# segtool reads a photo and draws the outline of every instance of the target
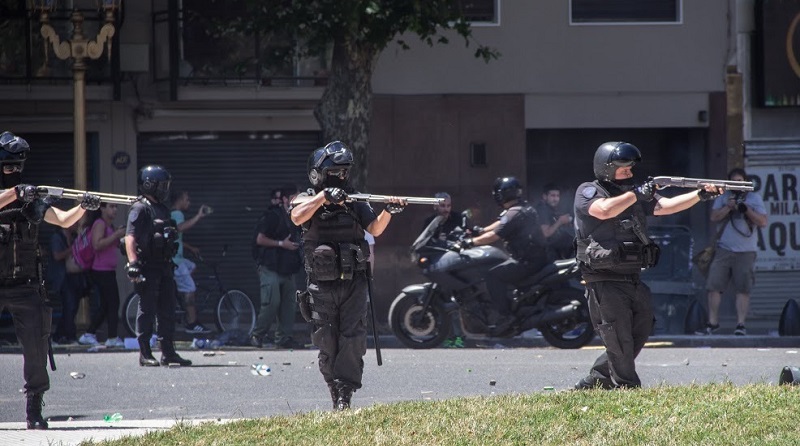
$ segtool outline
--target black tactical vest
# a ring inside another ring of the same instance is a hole
[[[600,272],[605,271],[620,274],[639,274],[642,269],[652,265],[646,264],[644,250],[645,244],[635,232],[634,227],[638,225],[643,235],[647,237],[646,215],[641,203],[636,202],[616,217],[604,220],[595,219],[580,215],[576,215],[577,228],[577,259],[593,270]],[[602,198],[608,198],[613,196],[598,180],[593,183],[597,190],[596,196]]]
[[[526,202],[522,202],[517,206],[513,206],[504,212],[501,216],[516,207],[520,209],[513,219],[505,223],[505,228],[511,236],[505,241],[505,246],[510,255],[517,261],[541,261],[545,259],[544,240],[538,220],[538,214],[534,208]]]
[[[34,223],[24,216],[20,207],[13,204],[0,211],[0,285],[8,285],[28,283],[41,283],[41,258],[38,246],[38,238],[39,228],[38,223]],[[36,200],[32,203],[27,204],[26,213],[35,212],[39,217],[33,219],[40,221],[49,206],[40,200]]]
[[[349,202],[342,206],[333,205],[320,207],[311,218],[303,226],[304,231],[303,236],[304,243],[305,267],[311,278],[316,281],[322,281],[342,279],[347,280],[351,279],[354,272],[366,270],[366,266],[369,254],[369,249],[364,237],[364,231]]]
[[[142,198],[142,202],[148,217],[146,227],[142,234],[137,234],[137,246],[140,252],[142,261],[153,263],[169,263],[177,252],[178,246],[178,233],[177,223],[170,216],[169,209],[161,203],[150,203],[148,199]]]

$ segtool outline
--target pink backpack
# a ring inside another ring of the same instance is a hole
[[[72,257],[76,265],[80,271],[85,271],[90,269],[93,263],[95,256],[95,251],[92,246],[90,228],[87,227],[82,230],[76,238],[72,246]]]

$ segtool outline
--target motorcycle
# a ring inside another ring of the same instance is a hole
[[[430,282],[407,285],[394,300],[389,310],[389,324],[396,337],[407,347],[420,349],[436,347],[450,336],[454,317],[468,338],[479,339],[491,337],[510,338],[534,328],[538,329],[546,341],[554,347],[565,349],[577,349],[587,344],[595,337],[581,280],[576,259],[558,260],[547,265],[540,271],[524,281],[511,295],[511,314],[499,314],[495,308],[485,283],[489,269],[507,260],[509,255],[494,246],[480,246],[462,250],[455,246],[466,235],[460,227],[441,240],[432,237],[444,217],[436,217],[423,231],[411,246],[411,258]],[[468,216],[463,215],[464,227]]]

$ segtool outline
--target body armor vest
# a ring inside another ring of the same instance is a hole
[[[303,225],[304,254],[306,259],[305,268],[310,277],[315,281],[338,280],[336,279],[351,280],[355,271],[365,271],[369,254],[369,249],[364,237],[364,231],[349,204],[343,206],[323,206],[318,209],[312,218]]]
[[[537,213],[534,208],[525,202],[517,206],[519,211],[512,220],[506,223],[506,229],[514,235],[504,242],[506,249],[513,258],[518,261],[525,261],[536,260],[541,257],[544,258],[544,246],[543,239],[538,221]],[[507,209],[504,213],[508,213]]]
[[[143,261],[157,263],[165,263],[171,261],[177,252],[178,246],[178,233],[177,223],[169,215],[169,210],[162,204],[158,203],[154,205],[150,203],[147,199],[142,199],[151,222],[149,229],[144,235],[144,240],[137,241],[137,245]]]
[[[658,259],[658,247],[648,240],[646,230],[646,215],[641,204],[637,202],[630,206],[616,217],[605,220],[592,219],[582,216],[577,219],[577,249],[576,258],[597,272],[610,272],[620,274],[639,274],[642,269],[654,266]],[[597,197],[608,198],[614,196],[598,180],[592,184],[597,188]]]
[[[38,224],[33,223],[23,216],[21,209],[7,207],[0,219],[0,284],[11,284],[38,283],[42,280],[40,267],[42,263],[38,246],[38,235],[39,229]],[[39,208],[36,212],[43,215],[48,206],[38,200],[27,205]]]

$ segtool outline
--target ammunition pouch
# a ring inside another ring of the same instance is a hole
[[[651,268],[656,266],[660,258],[660,248],[656,243],[651,243],[644,246],[642,251],[643,253],[643,268]]]
[[[151,243],[151,253],[154,259],[163,260],[169,260],[177,253],[178,245],[177,241],[178,235],[178,231],[172,220],[166,221],[159,219],[155,219],[153,227],[154,231]]]
[[[348,280],[352,280],[354,274],[366,270],[368,257],[366,253],[368,249],[364,241],[363,246],[359,243],[332,243],[306,247],[306,270],[310,277],[315,281]]]
[[[653,266],[657,263],[660,251],[659,246],[652,244],[644,245],[637,241],[629,241],[619,242],[615,240],[600,243],[591,238],[577,240],[578,251],[577,258],[591,268],[598,271],[609,271],[622,274],[632,274],[639,273],[642,268],[648,268]]]
[[[296,291],[296,301],[301,315],[306,322],[312,322],[312,312],[310,304],[310,294],[307,290],[303,291]]]

